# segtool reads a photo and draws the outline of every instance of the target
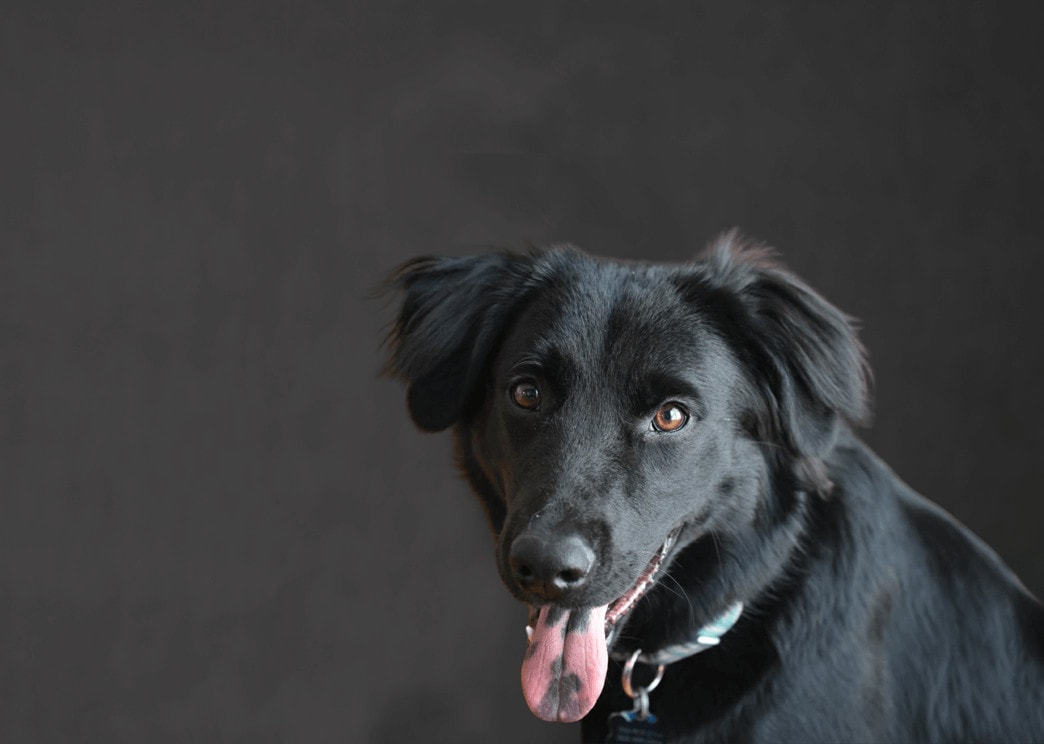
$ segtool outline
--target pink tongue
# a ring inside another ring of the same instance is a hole
[[[545,721],[573,722],[580,719],[590,711],[601,693],[607,670],[607,652],[604,628],[607,606],[571,611],[546,605],[539,609],[538,619],[523,661],[521,673],[524,696],[532,713]]]

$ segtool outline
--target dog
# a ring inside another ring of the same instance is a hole
[[[774,253],[733,232],[723,235],[692,263],[672,265],[599,259],[568,246],[456,258],[422,257],[402,265],[388,281],[402,305],[387,341],[387,372],[405,382],[411,418],[422,431],[453,430],[459,467],[485,508],[495,539],[498,573],[511,593],[530,608],[529,642],[522,659],[522,691],[533,714],[548,721],[580,721],[584,741],[779,742],[1044,742],[1044,609],[991,549],[949,515],[911,490],[855,434],[868,417],[869,368],[850,319],[778,263]]]

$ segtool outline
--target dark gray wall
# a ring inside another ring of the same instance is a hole
[[[877,376],[877,421],[866,437],[900,474],[984,536],[1038,594],[1044,591],[1042,325],[1044,122],[1037,10],[986,3],[809,4],[587,3],[513,6],[330,2],[220,4],[114,4],[107,11],[4,6],[0,14],[0,583],[0,739],[7,741],[573,741],[577,729],[537,723],[523,705],[518,682],[525,614],[498,584],[483,516],[450,465],[448,436],[420,436],[409,425],[400,389],[376,377],[380,336],[392,309],[364,295],[389,267],[419,252],[476,252],[486,246],[570,239],[594,253],[652,259],[687,258],[717,231],[737,225],[780,248],[789,264],[862,324]]]

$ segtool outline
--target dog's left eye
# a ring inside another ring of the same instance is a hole
[[[652,420],[652,424],[655,429],[662,432],[671,432],[676,431],[684,427],[687,423],[689,419],[689,413],[679,404],[674,402],[670,402],[663,405],[656,413]]]

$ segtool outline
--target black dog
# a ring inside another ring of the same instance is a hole
[[[460,466],[488,512],[498,543],[498,569],[510,592],[531,607],[531,634],[522,669],[524,694],[534,714],[546,720],[583,720],[584,740],[651,733],[626,727],[654,727],[671,742],[1044,742],[1044,610],[990,549],[949,516],[911,491],[851,431],[866,417],[867,375],[863,352],[846,317],[767,256],[730,234],[694,264],[657,265],[593,259],[571,248],[464,258],[421,258],[404,265],[391,281],[405,296],[390,342],[389,370],[407,383],[409,409],[418,427],[432,432],[454,426]],[[641,661],[625,697],[617,658]],[[667,664],[661,683],[651,694],[646,689],[659,663]]]

